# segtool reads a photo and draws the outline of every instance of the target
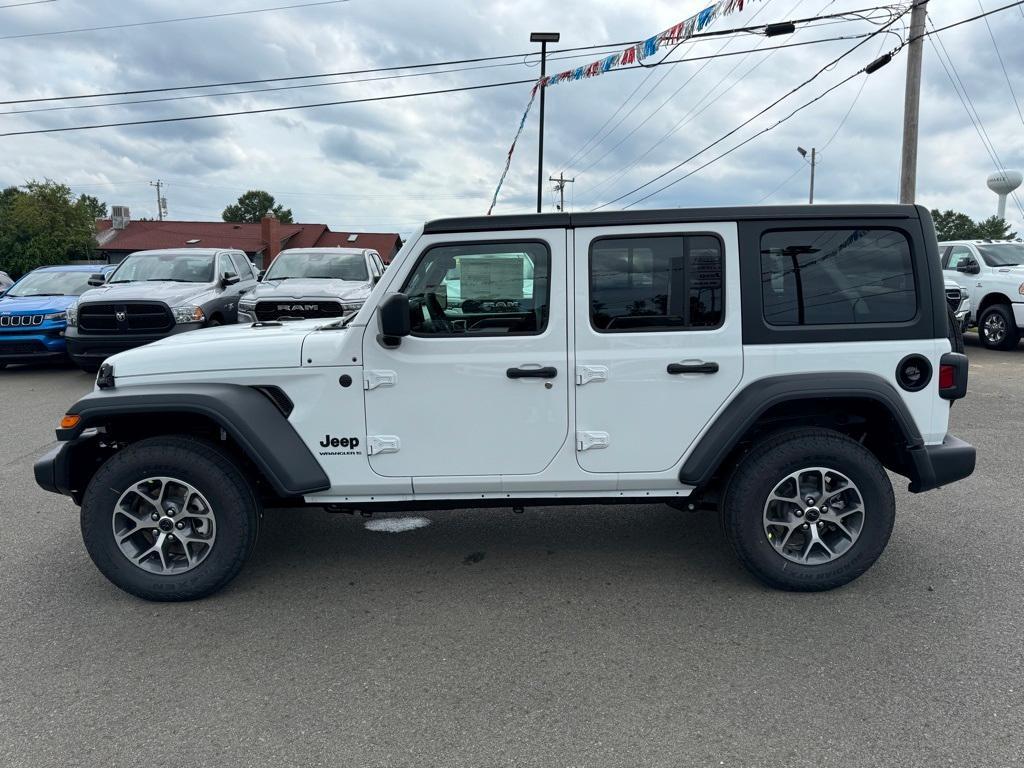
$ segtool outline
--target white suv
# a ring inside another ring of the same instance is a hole
[[[980,339],[983,345],[991,349],[1008,350],[1016,347],[1024,329],[1024,241],[970,240],[939,243],[942,267],[946,278],[954,280],[968,296],[972,305],[970,324],[977,325]]]
[[[882,553],[895,521],[895,500],[886,468],[909,478],[911,492],[928,491],[971,474],[975,449],[947,432],[950,402],[966,394],[967,358],[951,350],[951,333],[932,224],[926,209],[908,206],[812,206],[466,217],[431,222],[412,235],[358,313],[338,319],[238,325],[170,338],[111,358],[99,372],[96,390],[73,405],[61,421],[58,445],[34,466],[38,484],[79,502],[84,543],[101,572],[126,591],[153,600],[191,599],[212,593],[234,577],[253,548],[262,508],[313,505],[333,511],[390,512],[409,509],[639,502],[718,510],[728,540],[744,565],[770,586],[799,590],[832,589],[861,575]]]

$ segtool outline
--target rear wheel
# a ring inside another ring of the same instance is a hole
[[[799,591],[818,591],[839,587],[859,577],[877,560],[887,544],[893,527],[895,506],[891,482],[877,459],[860,444],[839,433],[824,428],[791,429],[770,436],[745,456],[737,467],[726,490],[723,511],[723,530],[743,565],[759,579],[776,588]]]
[[[81,529],[87,550],[100,571],[124,591],[149,600],[178,601],[202,598],[222,588],[239,572],[254,545],[258,531],[259,505],[249,482],[233,461],[212,445],[183,435],[144,439],[118,452],[99,469],[86,490],[81,511]]]
[[[979,338],[984,346],[990,349],[1001,350],[1008,350],[1016,347],[1020,338],[1013,314],[1009,306],[1002,304],[994,304],[982,312],[978,321]]]

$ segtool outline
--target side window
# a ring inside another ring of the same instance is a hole
[[[371,275],[375,278],[379,278],[382,273],[382,268],[376,254],[371,252],[368,259]]]
[[[723,322],[723,251],[721,241],[712,235],[673,235],[598,239],[590,247],[590,322],[597,332],[646,331],[672,331],[717,328]]]
[[[217,271],[216,278],[219,279],[227,273],[237,274],[236,268],[232,262],[228,254],[219,254],[217,262]]]
[[[907,322],[918,312],[910,245],[906,235],[896,230],[839,228],[832,229],[771,231],[762,234],[760,246],[762,295],[764,319],[771,325],[787,326]]]
[[[247,256],[240,253],[232,253],[231,258],[235,267],[235,272],[242,281],[248,280],[254,278]]]
[[[944,268],[950,270],[956,270],[960,262],[974,258],[970,249],[964,246],[953,246],[949,253],[947,266]]]
[[[547,324],[549,301],[550,252],[546,244],[538,242],[503,242],[434,246],[423,253],[403,289],[410,302],[411,330],[414,335],[434,336],[536,334],[543,332]]]

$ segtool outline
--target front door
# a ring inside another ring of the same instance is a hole
[[[978,292],[979,275],[958,271],[957,266],[965,261],[974,261],[980,265],[980,260],[967,246],[957,245],[951,247],[949,255],[943,273],[945,278],[955,281],[971,300],[972,310],[975,314],[982,298]]]
[[[464,235],[423,237],[417,255],[400,268],[387,292],[404,292],[410,300],[411,332],[394,348],[385,347],[377,337],[376,317],[368,325],[363,342],[366,414],[369,462],[374,471],[383,476],[437,477],[521,475],[539,473],[549,464],[568,437],[568,394],[572,378],[567,368],[566,267],[566,235],[563,229],[511,233],[486,239]]]
[[[630,228],[627,234],[615,227],[579,229],[575,231],[575,317],[577,457],[582,469],[592,472],[657,472],[672,468],[740,382],[743,368],[736,225],[719,223],[703,225],[654,225]]]

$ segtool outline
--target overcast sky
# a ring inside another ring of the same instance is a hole
[[[249,187],[267,189],[294,212],[296,221],[328,223],[333,229],[407,232],[426,218],[485,213],[529,93],[528,84],[418,98],[177,123],[0,138],[0,187],[48,177],[112,204],[128,204],[134,218],[155,216],[155,192],[147,182],[163,179],[171,219],[219,219],[222,208]],[[595,2],[362,0],[223,18],[51,36],[13,37],[26,34],[296,4],[309,0],[174,0],[58,0],[0,10],[0,66],[3,100],[176,86],[333,72],[530,51],[531,30],[560,30],[562,48],[645,39],[703,8],[698,1]],[[860,40],[853,39],[624,72],[551,87],[547,94],[545,174],[575,176],[566,200],[577,211],[600,205],[656,176],[729,131]],[[646,201],[640,207],[804,202],[810,174],[795,147],[821,147],[815,202],[895,202],[897,195],[906,51],[877,73],[850,81],[784,124]],[[21,110],[176,96],[180,93],[0,106],[0,132],[306,104],[537,77],[534,57],[497,68],[374,81],[285,90],[175,101],[9,114]],[[958,208],[978,218],[994,214],[997,199],[984,185],[994,166],[929,42],[925,42],[918,200],[929,207]],[[1004,166],[1024,168],[1024,127],[983,20],[940,35]],[[663,179],[670,182],[747,138],[900,42],[895,34],[874,36],[829,71],[767,114]],[[790,37],[733,36],[680,46],[669,60],[868,32],[878,27],[858,21],[800,29]],[[713,30],[868,7],[870,0],[748,0],[745,11],[715,22]],[[527,122],[495,213],[530,211],[536,194],[537,107]],[[1024,111],[1024,13],[1018,7],[990,17],[992,32]],[[978,0],[932,0],[930,18],[938,27],[979,13]],[[598,58],[592,53],[548,66],[556,71]],[[1010,201],[1006,218],[1023,230],[1021,210]],[[1009,0],[981,0],[986,11]],[[545,205],[550,210],[555,198],[546,184]],[[309,79],[281,85],[333,82]],[[903,21],[890,29],[905,37]]]

